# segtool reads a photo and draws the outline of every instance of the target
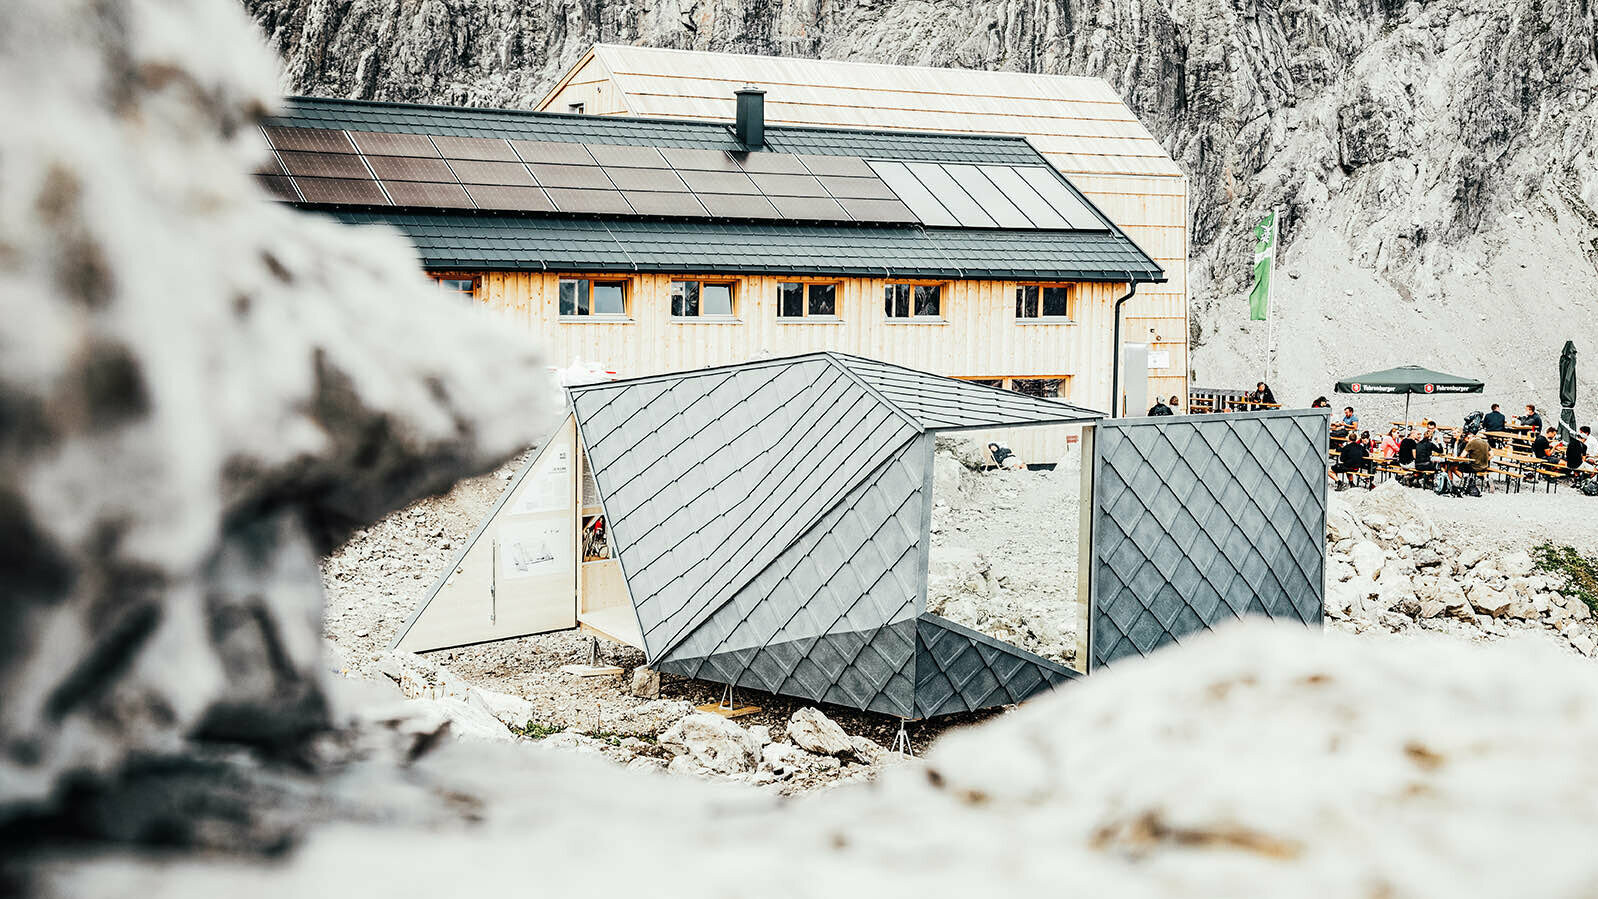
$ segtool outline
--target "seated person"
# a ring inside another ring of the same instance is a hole
[[[1273,393],[1265,382],[1259,381],[1254,391],[1247,395],[1246,399],[1251,402],[1255,403],[1272,404],[1276,403]]]
[[[1412,466],[1415,460],[1417,441],[1411,432],[1406,430],[1399,441],[1395,461],[1401,466]]]
[[[1531,453],[1539,462],[1549,462],[1554,461],[1552,454],[1554,444],[1557,437],[1557,428],[1550,427],[1546,429],[1546,433],[1538,434],[1531,447]]]
[[[1172,409],[1162,401],[1157,398],[1155,404],[1148,410],[1147,415],[1151,417],[1158,416],[1169,416],[1173,414]]]
[[[1395,426],[1380,440],[1379,453],[1383,458],[1392,459],[1398,455],[1400,444],[1398,428]]]
[[[1358,428],[1359,420],[1352,407],[1345,407],[1341,418],[1335,421],[1334,426],[1340,426],[1344,429],[1352,430]]]
[[[1534,404],[1528,404],[1526,407],[1526,414],[1517,419],[1521,425],[1530,427],[1535,431],[1541,431],[1543,423],[1542,418],[1535,408]]]
[[[1487,441],[1480,431],[1472,431],[1469,435],[1464,447],[1462,454],[1467,460],[1463,468],[1468,472],[1480,475],[1487,473],[1491,467],[1491,450]]]
[[[1338,488],[1343,489],[1343,478],[1347,477],[1351,484],[1353,474],[1367,471],[1370,466],[1370,456],[1367,447],[1359,440],[1351,439],[1345,443],[1339,452],[1339,462],[1331,467],[1332,472],[1340,476],[1338,480]]]
[[[1443,448],[1437,441],[1437,436],[1433,428],[1428,427],[1416,444],[1413,469],[1417,472],[1432,472],[1437,470],[1438,463],[1434,456],[1443,454]]]
[[[1590,436],[1590,428],[1584,426],[1579,433],[1572,435],[1566,446],[1566,467],[1573,471],[1579,469],[1583,466],[1588,450],[1588,440]]]
[[[1180,409],[1179,396],[1173,395],[1167,400],[1166,405],[1168,405],[1172,411],[1172,414],[1177,414]]]
[[[1330,404],[1328,398],[1324,396],[1319,396],[1312,403],[1311,408],[1330,408]]]
[[[1502,432],[1507,423],[1506,417],[1500,410],[1500,406],[1496,403],[1491,405],[1490,411],[1484,416],[1483,423],[1483,430],[1491,432]]]

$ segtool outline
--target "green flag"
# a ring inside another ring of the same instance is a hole
[[[1273,273],[1277,234],[1276,214],[1273,210],[1265,216],[1254,230],[1256,240],[1253,270],[1254,280],[1249,296],[1251,320],[1267,320],[1269,315],[1270,285]]]

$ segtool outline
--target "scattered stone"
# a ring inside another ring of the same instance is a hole
[[[804,707],[793,713],[787,725],[787,735],[794,744],[812,753],[827,756],[850,755],[855,751],[849,736],[842,728],[814,707]]]
[[[1525,577],[1531,575],[1534,569],[1534,563],[1529,554],[1524,551],[1514,551],[1503,555],[1499,558],[1497,567],[1505,574],[1511,577]]]
[[[605,732],[624,737],[656,737],[694,711],[693,705],[687,701],[657,699],[625,710],[604,718],[600,725]]]
[[[641,666],[634,669],[631,682],[631,693],[638,698],[655,699],[659,697],[661,689],[661,679],[659,671],[648,667]]]
[[[760,724],[749,726],[748,730],[752,739],[760,746],[765,746],[773,742],[770,726]]]
[[[684,757],[696,767],[720,774],[733,774],[751,771],[756,767],[756,747],[749,733],[733,722],[718,715],[694,712],[682,718],[660,735],[659,744],[674,756],[673,767]]]
[[[1494,618],[1502,617],[1507,613],[1513,603],[1511,596],[1505,593],[1483,585],[1479,585],[1470,591],[1469,596],[1470,603],[1476,611]]]
[[[1374,577],[1378,575],[1385,564],[1386,556],[1382,549],[1377,543],[1370,541],[1362,541],[1355,544],[1350,554],[1354,568],[1361,575],[1368,577]]]

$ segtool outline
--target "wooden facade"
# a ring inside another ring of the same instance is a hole
[[[1166,283],[1140,285],[1137,296],[1123,308],[1123,340],[1147,345],[1163,366],[1149,370],[1148,396],[1186,395],[1188,370],[1187,179],[1177,165],[1103,79],[1010,72],[988,72],[599,45],[583,57],[537,107],[541,111],[671,118],[732,119],[734,90],[750,82],[766,90],[767,123],[1022,135],[1166,271]],[[1070,400],[1108,410],[1111,328],[1108,309],[1125,285],[1101,285],[1084,291],[1093,298],[1070,336],[994,333],[992,352],[970,345],[979,339],[969,326],[994,323],[995,299],[965,301],[951,315],[973,317],[950,323],[948,336],[916,329],[905,334],[858,320],[834,335],[818,328],[771,332],[772,353],[835,347],[895,361],[957,376],[1030,376],[1072,375]],[[1014,295],[999,282],[972,282],[962,296]],[[695,357],[699,350],[682,348],[654,353]],[[722,347],[743,337],[707,338]],[[947,347],[958,354],[945,360],[935,355]],[[1068,362],[1054,355],[1069,345]]]

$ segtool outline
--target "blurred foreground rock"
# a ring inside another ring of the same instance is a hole
[[[241,797],[219,828],[199,828],[202,783],[230,795],[211,754],[240,751],[312,765],[315,738],[332,724],[322,686],[322,591],[317,560],[359,524],[498,462],[537,437],[547,425],[545,371],[532,348],[485,316],[452,304],[426,285],[410,247],[387,231],[349,229],[269,203],[248,175],[266,153],[253,122],[276,101],[273,63],[236,5],[205,0],[12,0],[0,12],[0,349],[0,581],[7,601],[0,645],[0,824],[39,817],[80,836],[261,848],[277,844]]]

